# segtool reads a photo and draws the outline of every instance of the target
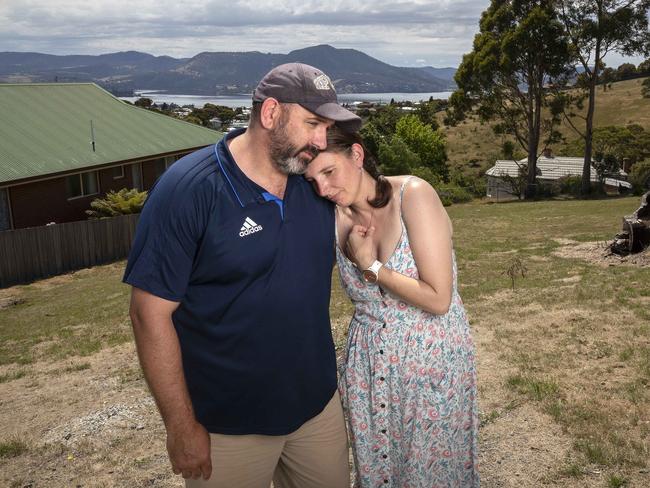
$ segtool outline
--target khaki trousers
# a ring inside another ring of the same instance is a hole
[[[210,434],[211,446],[212,474],[209,480],[186,480],[186,488],[269,488],[272,480],[275,488],[350,488],[347,437],[339,395],[337,391],[322,412],[308,421],[293,433],[283,436]]]

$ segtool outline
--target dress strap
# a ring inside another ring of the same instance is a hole
[[[408,175],[404,180],[400,188],[400,198],[399,202],[400,208],[400,214],[401,216],[401,212],[403,196],[406,184],[415,176],[412,175]]]

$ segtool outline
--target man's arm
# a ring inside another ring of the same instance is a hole
[[[174,474],[182,474],[183,478],[209,478],[212,470],[210,454],[210,441],[208,432],[195,418],[183,372],[179,341],[171,318],[179,303],[163,299],[133,286],[131,298],[130,313],[138,355],[145,377],[163,419],[167,433],[167,449]]]

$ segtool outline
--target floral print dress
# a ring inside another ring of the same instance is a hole
[[[457,290],[457,266],[453,255],[453,293],[449,311],[444,315],[434,315],[412,306],[374,284],[364,283],[360,273],[337,246],[337,261],[343,286],[356,307],[349,329],[346,356],[341,369],[340,390],[348,417],[356,472],[356,487],[428,488],[439,487],[473,488],[479,486],[477,451],[478,419],[474,346],[464,308]],[[398,245],[385,266],[417,280],[418,273],[410,247],[407,230],[402,219],[402,233]],[[404,188],[402,184],[400,203]]]

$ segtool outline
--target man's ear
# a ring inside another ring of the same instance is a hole
[[[275,98],[267,98],[262,103],[260,114],[260,121],[263,128],[270,129],[277,127],[283,111],[287,107],[283,107]]]

